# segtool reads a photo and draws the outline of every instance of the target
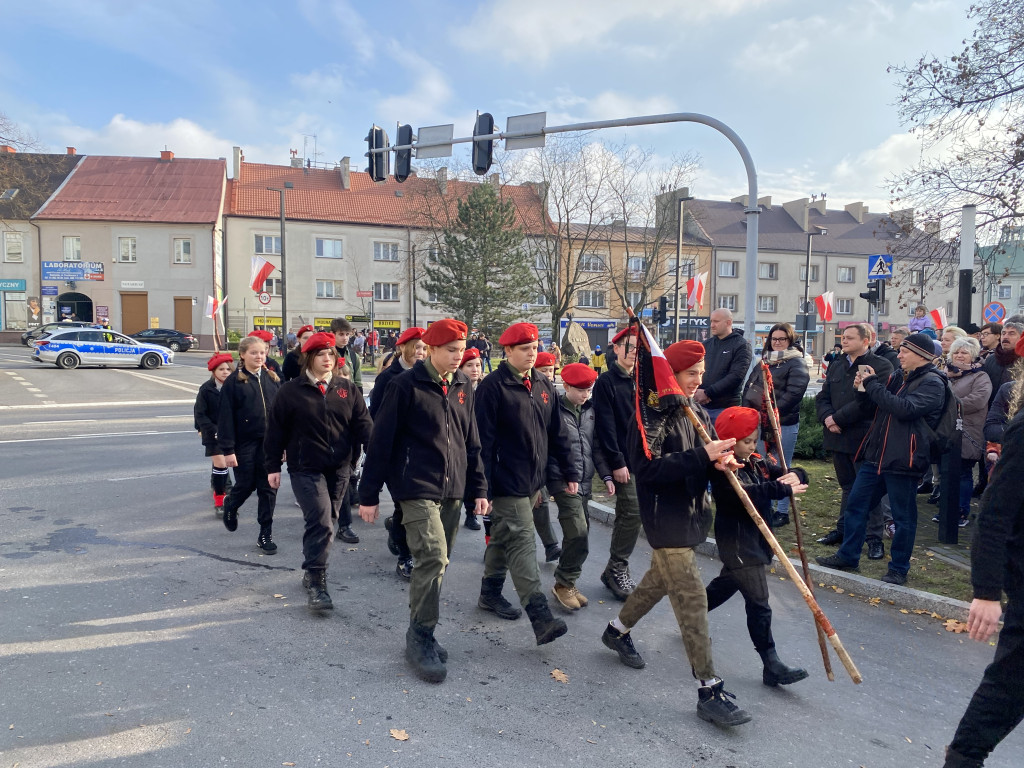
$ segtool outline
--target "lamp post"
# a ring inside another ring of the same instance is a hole
[[[692,200],[688,188],[683,188],[678,200],[677,255],[676,254],[674,300],[674,324],[675,328],[674,335],[674,341],[678,342],[680,338],[679,319],[679,300],[682,247],[684,232],[684,205],[687,200]],[[688,310],[689,305],[687,296]]]
[[[804,297],[802,309],[803,317],[803,336],[802,341],[804,352],[807,353],[807,339],[809,319],[810,314],[808,310],[809,298],[809,288],[812,246],[812,241],[815,233],[807,233],[807,243],[805,267],[805,284]],[[828,230],[819,226],[819,232],[816,234],[826,235]]]
[[[268,191],[278,192],[280,196],[280,241],[281,245],[280,256],[281,260],[280,269],[281,275],[280,280],[281,284],[280,288],[282,317],[282,336],[286,341],[288,331],[286,290],[287,292],[286,269],[286,242],[285,219],[285,192],[294,186],[292,182],[286,181],[280,189],[267,186]]]

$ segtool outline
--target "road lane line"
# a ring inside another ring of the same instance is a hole
[[[151,431],[111,433],[86,434],[44,438],[38,438],[7,440],[0,440],[0,445],[7,444],[13,444],[58,441],[98,438],[104,438],[134,436],[145,436],[175,434],[194,434],[194,430],[178,430],[176,431]]]
[[[72,419],[70,420],[35,421],[25,422],[24,421],[23,426],[34,425],[59,424],[72,423],[92,423],[99,420],[93,419]]]
[[[201,385],[188,385],[183,382],[173,381],[169,381],[155,376],[139,373],[134,371],[120,370],[119,372],[151,382],[188,392],[196,393]]]
[[[110,402],[51,403],[18,405],[0,405],[0,411],[19,410],[29,410],[81,408],[106,407],[143,406],[168,405],[194,405],[194,399],[187,400],[157,400]]]

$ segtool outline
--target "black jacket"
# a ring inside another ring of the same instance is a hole
[[[573,408],[563,395],[558,398],[559,412],[562,419],[565,424],[571,447],[573,464],[582,479],[580,483],[580,493],[585,496],[590,496],[592,492],[592,480],[596,470],[599,477],[609,476],[611,472],[603,458],[603,454],[595,442],[595,416],[592,401],[585,402],[580,410],[579,420]],[[549,494],[553,495],[566,490],[566,482],[559,463],[554,456],[548,455],[547,486]]]
[[[376,377],[370,396],[369,413],[375,419],[388,388],[392,381],[407,370],[411,370],[403,367],[398,357]]]
[[[971,577],[975,599],[999,600],[1003,590],[1012,599],[1019,599],[1024,593],[1024,497],[1019,490],[1024,471],[1024,411],[1020,411],[1007,425],[1003,437],[1003,450],[982,499],[976,527],[972,537],[972,566]]]
[[[752,349],[743,336],[743,330],[736,329],[723,339],[712,336],[703,342],[705,349],[705,371],[701,388],[711,401],[703,407],[713,410],[740,405],[742,388],[752,360]]]
[[[578,482],[582,479],[573,463],[568,432],[559,413],[558,396],[549,380],[535,369],[530,372],[531,390],[527,390],[511,366],[505,361],[477,385],[475,409],[481,444],[481,454],[488,487],[488,498],[505,497],[530,497],[544,486],[549,453],[556,459],[567,482]]]
[[[301,352],[297,347],[288,352],[285,356],[282,365],[282,376],[284,383],[299,377],[301,370],[300,357],[301,359]]]
[[[221,391],[217,386],[216,381],[211,377],[199,389],[194,407],[194,419],[195,429],[201,433],[201,441],[204,446],[217,446],[217,433],[219,417]]]
[[[881,341],[873,351],[876,355],[883,358],[889,362],[894,371],[901,369],[897,351],[887,342]]]
[[[1013,365],[1019,358],[1013,350],[1004,350],[998,346],[992,353],[987,356],[983,364],[983,369],[989,376],[992,382],[992,399],[1002,385],[1013,380],[1011,369]]]
[[[354,468],[361,449],[369,441],[372,425],[362,394],[352,382],[338,375],[333,375],[324,395],[306,374],[281,385],[270,412],[270,419],[264,441],[265,467],[268,473],[280,472],[285,451],[289,472],[322,472],[347,466]]]
[[[920,477],[931,463],[931,435],[924,422],[933,429],[938,425],[944,407],[946,378],[931,363],[904,374],[902,370],[892,373],[886,383],[877,375],[864,380],[865,393],[857,393],[859,397],[877,408],[871,427],[857,455],[858,459],[877,465],[879,472]]]
[[[486,488],[480,457],[480,444],[474,413],[474,393],[467,376],[456,370],[446,397],[441,386],[433,380],[423,361],[418,361],[412,368],[393,379],[378,409],[359,487],[360,503],[369,506],[377,506],[381,489],[386,482],[393,500],[424,499],[434,501],[445,499],[485,498]]]
[[[992,400],[986,417],[984,429],[984,438],[987,442],[1002,443],[1009,410],[1009,403],[1014,382],[1010,381],[1001,386]]]
[[[805,357],[799,349],[792,347],[783,352],[780,360],[775,354],[769,354],[767,359],[781,426],[787,426],[799,424],[800,407],[809,383],[809,373]],[[763,411],[763,374],[761,365],[759,361],[751,372],[744,389],[743,405]]]
[[[706,540],[712,521],[711,511],[705,499],[709,478],[716,471],[693,426],[680,406],[672,409],[666,416],[661,456],[647,459],[635,420],[630,424],[629,437],[631,468],[636,477],[636,487],[642,523],[650,545],[655,548],[693,547]],[[711,436],[715,435],[707,414],[699,405],[691,404]]]
[[[249,374],[243,368],[232,373],[226,380],[221,390],[221,405],[218,423],[218,443],[222,454],[234,454],[237,445],[255,442],[262,443],[267,427],[269,411],[280,386],[279,381],[273,380],[265,368],[260,376]]]
[[[868,431],[875,409],[874,405],[866,398],[858,398],[853,384],[859,365],[871,366],[881,383],[885,382],[894,369],[884,358],[868,352],[855,360],[851,366],[844,354],[829,365],[822,388],[816,397],[816,408],[818,421],[823,424],[826,418],[831,415],[842,431],[838,434],[832,432],[826,427],[823,434],[823,447],[827,450],[855,454]]]
[[[628,450],[626,438],[630,424],[635,421],[635,386],[633,378],[620,365],[615,364],[597,378],[594,387],[592,399],[595,417],[595,434],[608,466],[612,470],[629,467]]]

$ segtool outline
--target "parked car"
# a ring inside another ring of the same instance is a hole
[[[81,365],[142,367],[148,369],[154,369],[173,362],[174,353],[161,345],[143,343],[115,331],[88,327],[84,328],[59,329],[36,340],[32,354],[32,361],[52,363],[63,369],[73,369]]]
[[[175,352],[187,351],[197,343],[194,336],[172,329],[157,328],[155,329],[147,329],[131,335],[131,337],[143,342],[164,346]]]
[[[50,333],[56,330],[78,327],[88,327],[94,324],[80,321],[67,321],[69,322],[49,323],[31,329],[22,334],[21,343],[26,346],[32,346],[35,341],[45,333]]]

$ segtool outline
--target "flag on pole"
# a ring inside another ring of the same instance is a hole
[[[706,281],[707,273],[702,272],[686,281],[687,303],[687,307],[691,309],[699,307],[703,308],[704,289]]]
[[[938,330],[945,328],[947,324],[947,318],[944,309],[940,308],[936,308],[929,313],[935,327]]]
[[[831,322],[833,318],[834,300],[834,291],[828,291],[817,297],[815,300],[817,311],[823,322]]]
[[[254,292],[260,293],[264,286],[266,279],[275,268],[273,264],[255,254],[252,258],[251,279],[251,286]]]
[[[226,297],[222,296],[221,292],[218,288],[217,293],[218,298],[214,298],[213,296],[208,296],[204,315],[212,319],[221,309]]]
[[[636,417],[645,453],[649,458],[660,454],[666,418],[674,406],[683,404],[685,397],[662,350],[648,329],[641,323],[634,321],[638,330],[636,361],[634,371],[636,382]]]

